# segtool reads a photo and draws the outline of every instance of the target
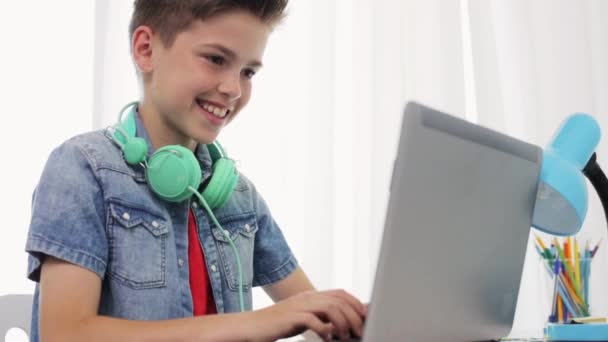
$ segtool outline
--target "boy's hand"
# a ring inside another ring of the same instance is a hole
[[[253,330],[251,336],[255,336],[254,341],[273,341],[278,339],[297,335],[309,329],[313,331],[326,340],[330,340],[333,336],[344,339],[354,336],[361,337],[363,332],[363,324],[367,311],[367,307],[354,297],[343,290],[332,290],[319,292],[313,291],[303,292],[281,301],[270,307],[253,312],[252,326]]]

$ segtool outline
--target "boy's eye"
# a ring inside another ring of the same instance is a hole
[[[256,71],[251,69],[247,69],[243,71],[244,76],[251,79],[256,73]]]
[[[225,63],[225,59],[223,57],[219,56],[212,55],[210,56],[206,56],[206,57],[211,63],[219,65],[223,65]]]

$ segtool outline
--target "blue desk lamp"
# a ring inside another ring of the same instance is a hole
[[[565,236],[575,234],[581,229],[587,210],[588,197],[584,175],[589,179],[600,198],[608,220],[608,180],[597,163],[595,150],[600,140],[601,133],[599,125],[595,119],[589,115],[578,113],[572,115],[565,120],[549,145],[544,151],[539,185],[533,218],[532,226],[542,231],[555,235]]]

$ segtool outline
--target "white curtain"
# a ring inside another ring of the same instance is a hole
[[[342,287],[369,301],[382,231],[391,170],[403,106],[407,100],[413,99],[544,147],[559,124],[568,114],[581,111],[593,114],[608,133],[608,41],[608,3],[601,0],[291,0],[288,20],[273,34],[265,58],[265,68],[254,80],[254,96],[248,108],[219,136],[228,151],[264,195],[301,264],[319,289]],[[23,248],[29,215],[29,197],[51,148],[67,137],[92,128],[100,128],[115,122],[118,109],[126,102],[138,98],[139,90],[129,54],[128,20],[131,13],[132,0],[73,0],[41,10],[45,1],[38,1],[34,12],[28,5],[0,5],[0,35],[7,44],[0,59],[1,84],[8,117],[16,118],[3,136],[4,147],[34,136],[37,142],[25,144],[24,151],[8,148],[9,158],[25,162],[25,172],[5,167],[1,173],[8,192],[1,207],[18,216],[5,218],[7,227],[16,227],[2,243],[5,275],[0,283],[0,293],[31,292],[31,284],[24,279],[25,259]],[[546,317],[542,317],[538,296],[546,289],[540,288],[538,259],[529,245],[513,336],[538,336]],[[593,264],[592,292],[593,314],[608,314],[608,297],[604,292],[608,260],[603,245]],[[606,222],[595,192],[590,188],[590,210],[579,239],[606,240]],[[599,160],[608,170],[608,144],[605,137],[598,150]],[[271,302],[258,290],[254,307],[266,306]],[[18,187],[11,179],[23,180]],[[22,260],[15,266],[8,260]],[[39,27],[25,24],[38,21]]]

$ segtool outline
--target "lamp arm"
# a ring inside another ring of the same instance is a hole
[[[607,222],[608,220],[608,179],[600,167],[597,161],[596,153],[593,154],[589,161],[583,170],[583,172],[590,181],[595,189],[601,201],[604,211]]]

